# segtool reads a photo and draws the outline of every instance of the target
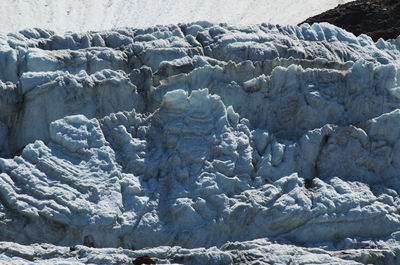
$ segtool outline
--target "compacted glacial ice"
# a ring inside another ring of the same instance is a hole
[[[155,262],[195,264],[256,264],[265,263],[288,264],[399,264],[400,246],[400,53],[397,40],[373,42],[367,35],[355,36],[339,28],[325,23],[296,27],[265,24],[244,27],[199,22],[188,24],[59,35],[42,29],[32,29],[0,36],[0,241],[0,261],[19,263],[139,263],[140,257],[147,256]]]

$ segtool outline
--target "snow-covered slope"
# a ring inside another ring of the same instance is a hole
[[[185,23],[203,20],[214,22],[221,22],[239,24],[252,24],[264,22],[295,25],[308,18],[352,0],[254,0],[230,0],[229,2],[216,0],[91,0],[2,0],[0,11],[0,32],[14,32],[26,28],[38,27],[55,30],[59,32],[71,31],[80,32],[91,30],[102,30],[120,27],[147,27],[162,24],[170,24]]]
[[[296,261],[341,264],[375,263],[396,264],[400,249],[400,201],[399,197],[400,139],[400,52],[395,41],[374,43],[367,35],[355,36],[329,24],[304,25],[300,27],[265,24],[253,26],[232,26],[201,22],[148,28],[59,35],[38,29],[0,36],[0,141],[2,157],[0,161],[0,240],[16,242],[2,244],[4,262],[38,258],[84,262],[128,262],[139,256],[148,255],[156,261],[217,264]],[[43,244],[23,247],[17,244]],[[111,248],[94,250],[86,247]]]

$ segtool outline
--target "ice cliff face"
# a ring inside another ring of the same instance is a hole
[[[2,157],[0,161],[0,240],[13,242],[0,245],[4,249],[1,259],[8,262],[40,258],[81,262],[125,263],[145,254],[160,262],[225,264],[258,262],[307,263],[357,264],[362,263],[399,264],[396,258],[400,253],[400,184],[399,180],[400,158],[400,53],[395,44],[381,40],[375,43],[365,35],[357,37],[329,24],[320,24],[282,27],[265,24],[247,27],[201,23],[139,29],[59,35],[40,29],[22,31],[16,34],[0,35],[0,143]],[[49,243],[60,246],[39,245],[22,247],[19,244]],[[95,250],[87,247],[124,248],[133,250],[100,249]]]

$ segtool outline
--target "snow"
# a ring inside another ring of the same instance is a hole
[[[391,41],[374,42],[365,35],[357,36],[326,23],[296,27],[266,24],[247,26],[222,25],[200,22],[143,29],[128,28],[112,31],[58,34],[42,29],[32,29],[2,36],[0,61],[3,65],[0,86],[0,235],[1,262],[22,262],[39,258],[54,262],[130,263],[137,257],[147,255],[161,262],[193,264],[289,263],[292,259],[307,263],[349,264],[370,263],[395,264],[399,251],[400,210],[398,171],[400,167],[400,101],[397,90],[400,85],[400,52]]]
[[[208,21],[216,23],[225,22],[223,23],[248,25],[266,22],[270,23],[289,24],[295,25],[312,16],[319,14],[340,4],[352,1],[353,0],[318,0],[317,4],[314,0],[282,0],[278,1],[272,0],[238,0],[230,1],[228,6],[224,2],[216,0],[154,0],[150,1],[142,0],[56,0],[51,1],[45,0],[4,0],[0,13],[0,32],[15,32],[23,29],[36,27],[49,29],[62,33],[67,31],[82,32],[93,30],[106,30],[119,27],[136,27],[143,28],[158,25],[185,23],[197,21]]]

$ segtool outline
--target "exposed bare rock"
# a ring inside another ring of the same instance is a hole
[[[355,35],[368,34],[375,42],[380,38],[387,39],[396,39],[400,34],[400,2],[396,0],[359,0],[344,4],[318,15],[312,17],[299,24],[308,23],[310,24],[318,22],[327,22],[335,25],[355,34]]]

